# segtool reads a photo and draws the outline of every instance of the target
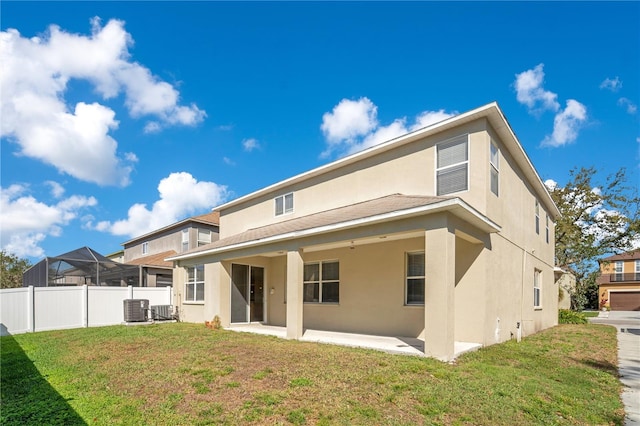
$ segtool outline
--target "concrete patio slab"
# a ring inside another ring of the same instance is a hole
[[[355,347],[378,350],[389,353],[424,357],[424,341],[420,339],[408,337],[400,337],[369,335],[352,333],[345,333],[329,331],[311,330],[308,329],[304,331],[301,341],[329,344],[351,347]],[[232,331],[245,332],[274,336],[282,338],[286,338],[286,327],[272,326],[257,323],[253,324],[233,324],[228,329]],[[454,347],[455,357],[467,352],[479,349],[482,345],[475,343],[459,342],[455,342]]]

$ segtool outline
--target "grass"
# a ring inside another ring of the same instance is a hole
[[[46,332],[1,337],[1,424],[84,424],[173,425],[242,424],[347,425],[370,424],[404,425],[423,424],[462,425],[589,424],[622,425],[624,413],[619,394],[615,328],[596,325],[562,325],[524,339],[520,344],[512,341],[462,356],[455,364],[445,364],[432,359],[385,354],[375,351],[278,339],[272,337],[210,329],[194,324],[179,323],[137,327],[118,326]]]

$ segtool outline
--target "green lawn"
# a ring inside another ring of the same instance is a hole
[[[511,341],[462,356],[455,364],[445,364],[432,359],[386,354],[374,351],[294,341],[227,331],[213,331],[202,325],[180,323],[134,327],[119,326],[33,333],[1,338],[1,424],[93,424],[160,425],[251,424],[367,424],[522,425],[527,424],[622,425],[624,413],[619,395],[622,388],[617,378],[615,328],[595,325],[562,325],[517,342]]]

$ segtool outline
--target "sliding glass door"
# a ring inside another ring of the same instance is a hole
[[[259,322],[264,321],[264,268],[246,265],[232,264],[232,271],[231,276],[232,280],[231,309],[231,323]]]

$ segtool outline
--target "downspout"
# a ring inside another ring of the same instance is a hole
[[[523,248],[522,276],[521,283],[521,305],[520,320],[516,326],[517,330],[516,331],[516,339],[518,343],[521,342],[522,335],[523,319],[524,291],[525,283],[526,257],[527,253],[525,248]]]

